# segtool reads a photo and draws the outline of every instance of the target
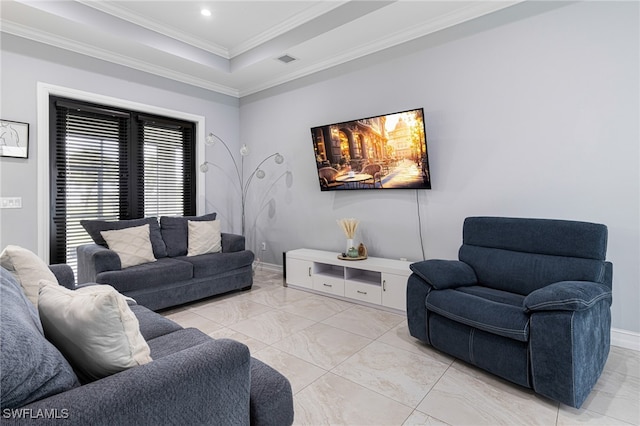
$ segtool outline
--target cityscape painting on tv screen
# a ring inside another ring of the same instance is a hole
[[[431,189],[431,184],[423,108],[315,127],[311,130],[320,187],[322,191],[337,191],[363,189]]]

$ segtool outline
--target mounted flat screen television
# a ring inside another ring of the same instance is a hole
[[[421,108],[316,127],[311,129],[312,138],[320,187],[322,191],[336,191],[370,189],[431,189],[431,184],[423,109]]]

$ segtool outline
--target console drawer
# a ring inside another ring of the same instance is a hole
[[[359,300],[364,302],[381,305],[381,286],[379,285],[350,281],[345,281],[345,297]]]
[[[345,286],[344,279],[320,274],[314,274],[312,278],[313,289],[317,291],[331,294],[339,296],[344,296],[344,288]]]

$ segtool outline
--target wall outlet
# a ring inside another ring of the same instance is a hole
[[[266,250],[266,242],[262,242],[261,245],[261,250],[264,251]]]
[[[0,208],[5,209],[17,209],[22,208],[22,198],[20,197],[4,197],[0,198]]]

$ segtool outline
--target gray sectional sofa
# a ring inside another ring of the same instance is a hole
[[[244,344],[228,339],[215,340],[196,329],[183,327],[142,306],[130,303],[130,307],[139,322],[140,330],[150,348],[153,361],[88,383],[81,383],[62,354],[45,338],[36,308],[26,297],[19,283],[6,269],[0,268],[1,337],[2,397],[1,423],[5,424],[126,425],[290,425],[293,421],[293,404],[291,386],[287,379],[269,366],[251,357],[248,349]],[[73,273],[67,265],[52,265],[51,269],[60,283],[68,288],[74,289]]]
[[[133,298],[139,304],[153,310],[157,310],[236,290],[250,289],[253,283],[252,264],[255,255],[245,248],[245,238],[240,235],[222,233],[222,252],[205,254],[196,256],[187,256],[188,235],[187,224],[189,220],[198,221],[215,220],[215,213],[207,215],[195,217],[161,217],[159,221],[155,217],[140,219],[111,222],[94,220],[81,222],[96,244],[83,245],[77,248],[78,262],[78,282],[108,284],[126,296]],[[117,253],[107,248],[107,244],[100,234],[102,230],[120,229],[149,223],[151,244],[156,261],[122,269],[120,259]]]

